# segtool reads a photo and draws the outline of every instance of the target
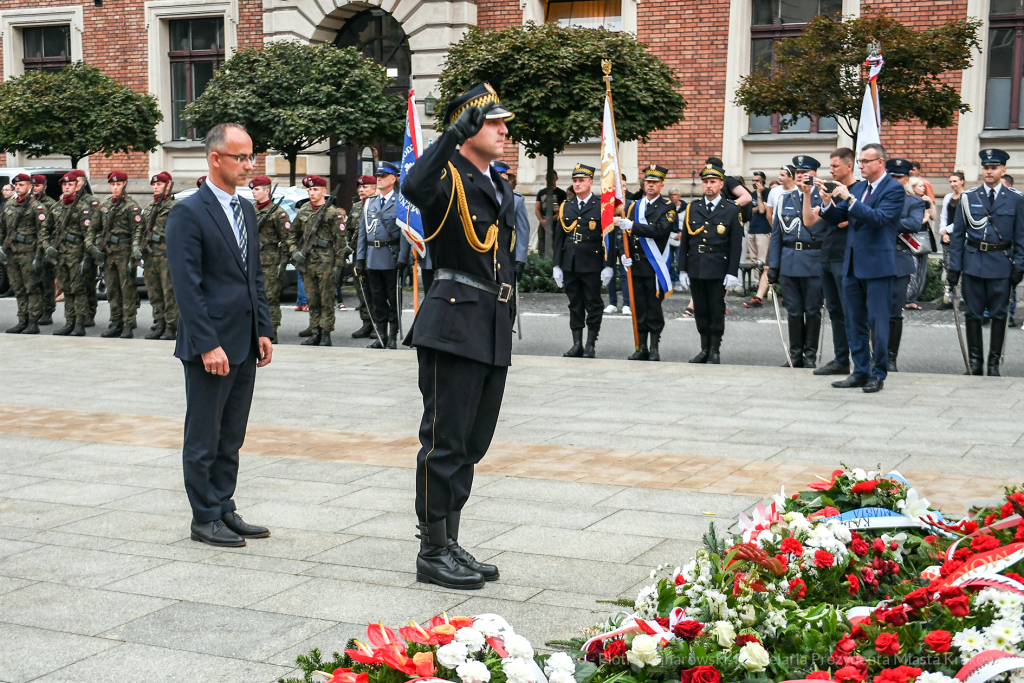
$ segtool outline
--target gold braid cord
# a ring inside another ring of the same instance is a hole
[[[498,227],[496,223],[491,225],[488,229],[485,241],[481,242],[477,237],[465,196],[465,193],[460,174],[451,162],[447,162],[451,172],[453,185],[452,192],[446,212],[437,230],[430,237],[424,238],[424,242],[434,239],[440,232],[450,213],[454,199],[458,195],[458,210],[467,240],[471,247],[478,252],[483,253],[497,248]]]
[[[575,219],[572,224],[567,226],[564,220],[564,209],[566,202],[563,202],[559,208],[559,220],[564,231],[567,233],[573,232],[576,228],[579,220],[579,218]]]
[[[696,231],[692,230],[689,218],[690,216],[690,207],[692,206],[692,202],[687,204],[685,212],[684,222],[685,222],[687,231],[690,236],[695,236],[704,231],[704,226],[702,226]]]

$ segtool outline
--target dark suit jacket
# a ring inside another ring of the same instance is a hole
[[[846,248],[844,258],[844,273],[862,279],[872,279],[896,276],[895,247],[906,195],[903,185],[886,173],[866,203],[860,200],[867,189],[867,180],[858,181],[849,188],[850,194],[857,199],[851,207],[848,201],[834,202],[821,214],[822,219],[835,225],[848,220]]]
[[[680,245],[678,255],[678,268],[680,272],[686,272],[690,279],[708,279],[724,281],[726,274],[737,274],[744,236],[739,207],[724,195],[709,215],[704,198],[695,199],[689,203],[680,218]],[[702,251],[706,247],[714,247],[716,252]]]
[[[960,199],[961,205],[956,213],[951,233],[950,270],[961,271],[974,277],[989,279],[1010,278],[1012,267],[1024,270],[1024,197],[1014,188],[1002,187],[993,205],[989,202],[986,192],[986,186],[982,185],[963,193]],[[966,238],[988,242],[1012,242],[1011,250],[993,250],[983,252],[977,247],[966,244]],[[980,230],[966,223],[962,211],[969,210],[974,222],[988,220]]]
[[[259,243],[256,231],[257,220],[254,207],[247,201],[241,202],[248,240],[247,261],[243,263],[240,250],[228,219],[213,192],[204,184],[196,193],[175,204],[168,218],[166,233],[169,264],[180,317],[174,356],[184,361],[196,361],[206,352],[222,346],[231,364],[242,363],[252,351],[258,351],[258,336],[273,337],[273,329],[264,290],[264,279],[259,257]]]

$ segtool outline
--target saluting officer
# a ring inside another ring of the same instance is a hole
[[[283,284],[283,267],[287,262],[286,255],[291,223],[287,213],[271,198],[272,182],[268,176],[258,176],[250,180],[248,184],[255,200],[261,263],[264,279],[264,287],[274,333],[271,343],[277,343],[277,333],[281,320],[280,296]]]
[[[387,335],[387,340],[376,339],[367,347],[377,349],[397,349],[398,320],[399,314],[396,288],[410,262],[410,243],[402,238],[401,229],[397,222],[397,193],[394,188],[399,172],[398,164],[382,160],[376,168],[377,194],[365,202],[358,234],[356,270],[360,274],[365,273],[374,303],[373,318],[379,335]]]
[[[127,174],[120,170],[112,170],[107,177],[112,196],[98,207],[102,218],[102,231],[95,237],[95,245],[103,257],[100,261],[104,275],[108,301],[110,305],[110,326],[100,336],[106,338],[132,338],[139,303],[136,282],[136,268],[131,249],[134,232],[143,219],[140,207],[126,192]]]
[[[797,188],[790,192],[784,193],[774,212],[770,242],[768,284],[781,283],[788,323],[790,360],[794,368],[815,368],[821,322],[821,310],[823,301],[820,260],[823,236],[827,225],[823,220],[806,226],[803,222],[804,193],[809,191],[811,209],[820,208],[822,202],[819,192],[813,185],[815,174],[820,165],[816,159],[807,155],[796,155],[792,161],[796,174]]]
[[[926,202],[922,199],[911,193],[908,183],[912,162],[905,159],[894,158],[886,161],[886,171],[903,185],[908,194],[905,198],[898,231],[895,254],[896,262],[896,276],[893,282],[892,305],[890,313],[888,351],[888,371],[897,372],[897,361],[903,326],[903,308],[906,303],[908,287],[911,275],[917,272],[917,262],[913,253],[902,237],[903,235],[921,232]]]
[[[10,334],[39,334],[38,322],[43,313],[39,276],[43,271],[44,252],[52,258],[52,251],[49,241],[49,215],[45,207],[32,196],[32,178],[26,174],[18,174],[12,180],[16,196],[4,204],[0,216],[0,262],[6,264],[17,302],[19,324],[5,331]]]
[[[419,385],[425,408],[419,431],[421,447],[417,459],[415,507],[419,523],[421,545],[416,564],[418,580],[456,589],[475,589],[500,576],[497,567],[479,562],[459,545],[460,514],[471,493],[475,465],[484,457],[493,437],[511,357],[513,322],[515,317],[514,280],[515,204],[511,186],[489,164],[503,155],[507,130],[505,122],[514,116],[501,105],[497,94],[486,82],[449,101],[442,121],[448,128],[410,169],[403,185],[403,194],[422,211],[426,244],[436,273],[405,343],[416,346],[419,365]]]
[[[1009,155],[1002,150],[991,148],[980,151],[984,184],[962,194],[951,237],[950,260],[947,279],[951,287],[955,287],[963,274],[963,297],[967,304],[966,333],[971,375],[983,375],[983,356],[982,319],[986,308],[992,320],[988,367],[988,376],[999,376],[999,365],[1005,333],[1009,292],[1024,278],[1024,196],[1018,191],[1001,183]]]
[[[350,241],[358,232],[366,200],[376,193],[376,178],[371,175],[362,175],[356,180],[357,186],[357,195],[348,213],[347,226]],[[365,274],[359,274],[353,273],[356,293],[359,301],[359,310],[362,326],[350,335],[354,338],[367,338],[374,334],[372,322],[372,294],[365,280]],[[424,277],[424,291],[429,288]]]
[[[725,325],[725,293],[739,282],[737,276],[743,237],[740,209],[733,201],[721,195],[725,182],[725,173],[722,167],[709,162],[700,173],[704,197],[690,202],[686,207],[680,239],[678,270],[681,283],[691,291],[694,305],[694,317],[701,340],[701,352],[688,362],[720,364],[720,347]]]
[[[56,273],[55,266],[48,260],[44,258],[40,284],[43,308],[43,313],[38,322],[40,326],[53,324],[52,316],[56,308],[56,296],[55,285]],[[46,194],[47,184],[47,176],[35,173],[32,177],[32,192],[35,201],[44,206],[51,221],[50,225],[52,230],[52,217],[55,206],[55,200]]]
[[[553,276],[557,285],[564,288],[569,299],[570,327],[574,345],[562,356],[594,358],[596,341],[600,330],[603,314],[603,301],[601,295],[601,285],[610,282],[616,257],[613,239],[606,252],[601,225],[601,199],[592,193],[595,168],[578,163],[572,172],[572,183],[575,197],[560,204],[553,240]],[[582,332],[585,321],[588,330],[586,348],[582,342]]]
[[[652,163],[644,169],[643,196],[629,203],[625,212],[625,218],[615,217],[614,222],[628,241],[630,257],[621,256],[621,263],[628,268],[632,267],[631,275],[635,308],[634,312],[640,339],[640,347],[627,359],[660,361],[659,343],[664,324],[662,301],[672,287],[667,264],[669,235],[677,230],[676,206],[661,194],[668,169]]]

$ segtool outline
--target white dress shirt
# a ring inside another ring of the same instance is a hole
[[[241,237],[240,227],[236,224],[233,210],[231,202],[235,195],[226,192],[215,185],[208,179],[204,182],[212,191],[222,207],[234,234],[236,243],[240,245]]]

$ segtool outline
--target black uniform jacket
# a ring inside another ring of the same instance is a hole
[[[514,298],[508,295],[514,282],[514,241],[515,209],[513,191],[509,183],[492,170],[489,178],[456,151],[457,137],[449,129],[411,167],[401,189],[403,193],[422,212],[428,254],[433,268],[458,270],[503,289],[501,297],[466,284],[435,278],[405,341],[407,345],[431,348],[492,365],[507,366],[511,364],[512,329],[515,312]],[[484,242],[492,225],[498,226],[497,246],[479,253],[468,240],[466,221],[479,243]],[[502,194],[500,204],[495,193],[495,183]]]
[[[629,256],[632,261],[632,277],[656,277],[654,266],[649,262],[641,245],[641,240],[645,237],[652,238],[660,251],[664,251],[671,233],[677,231],[676,207],[666,198],[660,196],[647,204],[645,212],[646,224],[639,223],[636,219],[636,213],[642,197],[626,205],[625,218],[634,222],[629,235]]]
[[[565,271],[584,273],[600,272],[604,267],[611,267],[615,261],[614,240],[609,240],[609,254],[605,254],[601,223],[601,202],[600,197],[592,193],[581,212],[577,198],[568,199],[561,204],[558,217],[555,222],[553,248],[553,266],[561,267]]]
[[[690,279],[724,279],[726,274],[736,274],[738,270],[743,238],[743,229],[740,217],[740,208],[732,201],[723,196],[709,215],[704,199],[693,200],[680,217],[680,240],[678,266],[680,272],[686,272]]]

